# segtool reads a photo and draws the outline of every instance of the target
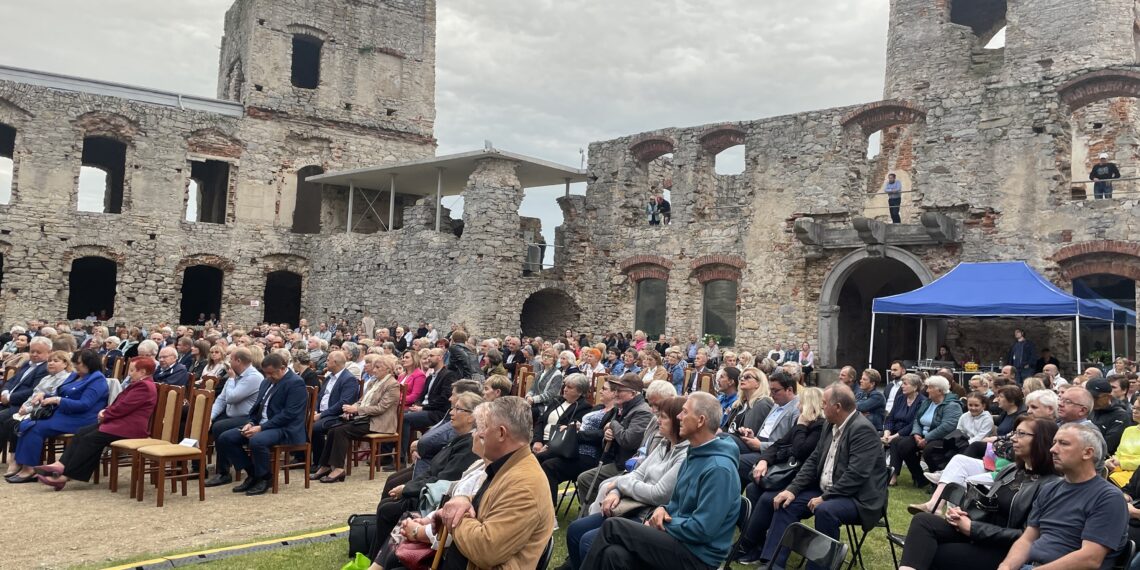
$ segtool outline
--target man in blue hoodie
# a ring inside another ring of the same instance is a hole
[[[663,507],[658,507],[644,524],[618,517],[609,518],[603,524],[582,567],[594,569],[659,568],[706,570],[719,565],[729,554],[740,507],[739,477],[736,472],[739,453],[736,443],[715,437],[721,421],[721,407],[715,396],[702,392],[696,392],[689,395],[678,418],[681,437],[690,443],[690,451],[680,470],[670,502]]]

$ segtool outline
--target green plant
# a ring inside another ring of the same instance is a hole
[[[1087,359],[1090,362],[1098,363],[1104,365],[1111,363],[1112,356],[1110,352],[1105,350],[1097,350],[1089,352]]]

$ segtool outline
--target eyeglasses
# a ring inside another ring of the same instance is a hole
[[[1069,405],[1081,406],[1087,409],[1089,407],[1084,405],[1067,398],[1060,400],[1060,403],[1068,406]]]
[[[469,409],[463,408],[455,407],[454,406],[453,411],[460,412],[473,413],[473,411]]]
[[[751,380],[758,381],[758,378],[752,375],[744,375],[740,378],[743,380]]]
[[[1036,434],[1033,432],[1028,432],[1020,430],[1016,430],[1012,433],[1015,437],[1020,438],[1031,437]]]
[[[773,389],[770,389],[770,393],[773,394],[779,393],[787,389],[781,387]]]

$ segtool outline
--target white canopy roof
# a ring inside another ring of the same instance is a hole
[[[519,163],[516,173],[523,188],[547,186],[586,181],[586,171],[536,158],[492,148],[479,150],[431,158],[387,166],[379,166],[327,173],[308,177],[307,181],[328,185],[349,186],[374,190],[388,190],[391,186],[391,176],[396,174],[396,191],[401,194],[431,195],[436,193],[437,183],[441,183],[441,195],[446,196],[460,195],[481,158],[497,158],[515,161]]]

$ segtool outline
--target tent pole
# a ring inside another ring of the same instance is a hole
[[[349,189],[349,194],[347,216],[347,228],[346,233],[351,235],[352,229],[353,203],[355,188],[354,183],[350,180]]]
[[[921,316],[919,319],[918,342],[916,362],[921,361],[922,357],[922,345],[924,322],[924,320]]]
[[[1113,319],[1110,323],[1110,342],[1111,346],[1112,358],[1114,364],[1116,357],[1115,327],[1115,311],[1113,311]]]
[[[1076,355],[1077,359],[1076,364],[1076,371],[1074,376],[1081,374],[1082,370],[1081,347],[1080,324],[1080,319],[1079,314],[1076,317]]]
[[[876,314],[873,312],[872,314],[870,336],[870,342],[868,358],[868,368],[873,368],[873,352],[875,337],[875,326]]]

